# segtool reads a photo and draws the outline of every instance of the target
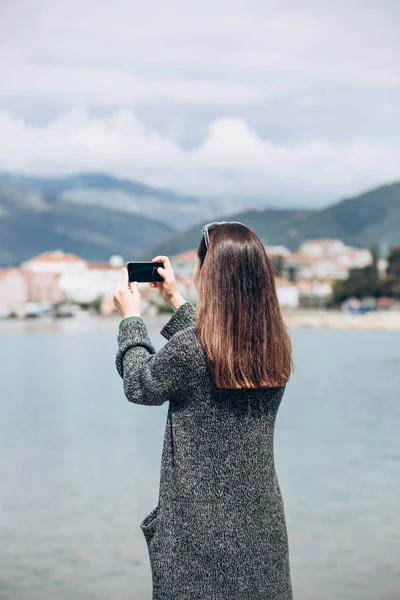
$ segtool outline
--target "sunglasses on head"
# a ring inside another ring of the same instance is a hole
[[[229,221],[231,222],[226,221],[223,221],[219,222],[214,222],[206,224],[201,230],[202,235],[203,234],[205,241],[206,247],[208,250],[209,240],[209,231],[213,229],[217,226],[221,224],[226,223],[239,224],[244,225],[243,223],[235,221]]]

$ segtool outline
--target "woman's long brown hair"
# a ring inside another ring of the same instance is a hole
[[[209,230],[209,245],[207,250],[203,237],[196,252],[200,260],[199,294],[197,306],[196,326],[201,344],[206,352],[214,378],[217,388],[251,388],[284,386],[287,382],[293,368],[291,340],[280,310],[275,285],[275,268],[263,244],[257,235],[245,225],[233,223],[225,223]]]

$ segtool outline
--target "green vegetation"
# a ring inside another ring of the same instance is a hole
[[[385,290],[388,296],[398,299],[400,299],[400,246],[396,246],[391,248],[388,258],[387,274],[387,278],[385,284]]]
[[[393,183],[369,191],[356,197],[343,200],[320,210],[304,209],[278,209],[250,210],[228,215],[220,215],[214,220],[237,220],[243,222],[255,231],[265,245],[283,245],[294,252],[305,239],[335,238],[343,240],[345,244],[365,248],[376,242],[382,248],[400,244],[400,183]],[[150,248],[150,255],[164,254],[171,255],[196,248],[201,238],[200,230],[205,221],[201,221],[186,230],[173,234],[167,239],[162,239]]]
[[[93,310],[98,314],[100,314],[102,302],[102,296],[98,295],[96,298],[90,301],[74,301],[73,303],[83,310]]]
[[[139,259],[139,255],[155,240],[160,240],[174,232],[173,228],[159,220],[154,220],[133,212],[124,212],[113,209],[70,201],[58,195],[44,193],[9,183],[2,183],[0,177],[0,266],[18,265],[23,261],[45,251],[55,250],[59,248],[91,261],[108,261],[111,255],[121,255],[127,260]]]
[[[379,298],[385,296],[396,298],[400,298],[400,246],[391,248],[388,258],[388,265],[385,279],[380,278],[377,263],[379,258],[377,247],[375,244],[371,249],[373,260],[372,264],[361,268],[354,268],[350,270],[348,278],[343,281],[337,281],[334,286],[332,299],[334,303],[341,303],[351,297],[355,297],[361,299],[366,297]]]
[[[43,251],[61,248],[67,252],[73,252],[88,260],[108,260],[112,254],[121,254],[126,259],[148,260],[158,254],[172,255],[198,247],[201,236],[201,228],[204,224],[200,211],[195,210],[199,203],[193,199],[177,196],[167,190],[155,190],[137,183],[113,178],[99,173],[49,179],[0,175],[0,266],[15,265]],[[303,208],[268,208],[260,210],[251,209],[232,214],[226,212],[207,220],[239,220],[253,229],[265,245],[283,245],[294,251],[305,239],[330,238],[342,239],[348,246],[367,247],[376,242],[383,248],[400,244],[400,183],[392,183],[369,191],[356,197],[347,199],[318,210]],[[128,201],[130,197],[144,204],[147,197],[158,198],[164,206],[163,212],[177,214],[176,223],[172,220],[166,222],[155,214],[155,221],[139,213],[116,209],[115,203],[121,194],[127,194]],[[107,192],[108,204],[97,205],[68,200],[65,194],[72,190],[93,192],[98,189]],[[199,221],[189,228],[183,228],[176,210],[177,203],[192,204],[192,214],[199,214]],[[292,206],[296,204],[296,198],[292,198]]]
[[[281,254],[277,256],[272,258],[272,262],[275,268],[276,274],[278,277],[282,277],[283,273],[284,273],[285,263],[284,258]]]

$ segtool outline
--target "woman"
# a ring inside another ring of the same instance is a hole
[[[124,392],[129,401],[147,405],[169,404],[163,447],[158,505],[139,524],[147,542],[153,582],[153,600],[289,600],[293,599],[289,562],[288,541],[283,501],[275,469],[273,446],[275,418],[292,368],[292,352],[290,339],[282,317],[276,294],[273,265],[261,241],[250,228],[238,222],[222,222],[205,225],[195,260],[193,278],[198,294],[197,310],[178,291],[172,268],[166,255],[153,258],[165,264],[158,270],[165,281],[149,285],[158,288],[162,297],[175,311],[160,333],[168,340],[160,351],[155,351],[140,313],[140,295],[135,284],[129,285],[126,267],[115,292],[114,301],[123,318],[120,324],[116,367],[123,380]]]

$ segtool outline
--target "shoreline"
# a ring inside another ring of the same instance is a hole
[[[337,330],[400,331],[400,311],[389,311],[371,312],[364,314],[346,314],[339,311],[313,310],[297,310],[295,311],[282,311],[287,326],[291,328],[301,328],[324,329]]]
[[[373,331],[400,331],[400,311],[382,311],[363,314],[345,314],[339,311],[329,311],[321,309],[296,309],[292,310],[281,310],[287,326],[292,329],[311,329]],[[117,315],[103,316],[82,314],[78,316],[58,319],[43,317],[32,319],[0,319],[0,334],[21,331],[60,331],[81,332],[93,330],[106,330],[113,329],[117,331],[121,319]],[[168,320],[172,314],[161,313],[157,315],[143,315],[143,319],[149,328],[159,331]]]

